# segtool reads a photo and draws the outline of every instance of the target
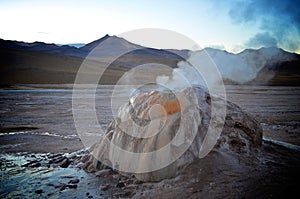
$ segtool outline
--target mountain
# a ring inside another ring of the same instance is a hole
[[[116,46],[114,46],[113,45],[116,45],[118,43],[121,45],[119,46],[126,45],[128,42],[128,44],[130,43],[121,38],[115,37],[117,36],[112,36],[112,37],[107,34],[103,37],[97,40],[91,42],[81,47],[80,49],[84,51],[88,51],[88,52],[92,50],[102,43],[106,40],[108,40],[110,37],[111,39],[110,43],[112,48]]]
[[[161,49],[147,48],[130,42],[122,38],[116,36],[112,36],[106,35],[105,36],[97,40],[87,44],[84,46],[80,48],[80,50],[88,53],[92,51],[92,55],[91,56],[103,57],[107,57],[119,55],[125,53],[123,52],[128,52],[128,54],[137,55],[141,55],[171,59],[175,59],[182,60],[182,58],[174,53],[170,51]]]
[[[299,54],[297,59],[289,60],[283,60],[276,63],[269,63],[257,73],[257,75],[255,79],[248,83],[257,84],[278,85],[282,86],[286,85],[287,86],[299,86],[300,84],[300,61]]]
[[[87,44],[84,43],[70,43],[66,44],[55,44],[59,46],[64,46],[64,45],[77,48],[83,47],[83,46]]]
[[[165,50],[161,49],[147,48],[130,42],[121,37],[105,35],[106,36],[78,48],[67,45],[63,45],[49,44],[41,42],[27,43],[19,41],[12,41],[0,39],[0,84],[44,83],[73,83],[77,72],[81,64],[87,56],[94,57],[101,57],[108,60],[114,57],[118,57],[105,72],[101,80],[103,83],[114,83],[127,71],[136,66],[149,63],[155,63],[167,65],[172,68],[177,67],[177,62],[186,59],[192,52],[188,50],[181,50],[171,49]],[[278,48],[262,48],[257,50],[247,49],[238,54],[234,54],[221,50],[210,48],[205,48],[204,50],[209,54],[219,69],[226,83],[259,84],[282,85],[300,85],[300,55],[287,52]],[[104,67],[106,63],[93,63],[95,67]],[[147,79],[147,73],[142,77]],[[129,52],[120,56],[122,52]]]
[[[295,85],[299,84],[300,76],[300,55],[294,53],[290,53],[278,48],[272,47],[267,48],[261,48],[257,50],[251,49],[247,49],[238,54],[234,54],[226,52],[226,51],[209,48],[204,49],[210,56],[220,71],[224,79],[227,80],[233,81],[237,83],[248,84],[291,85]],[[285,76],[285,78],[280,78],[281,76]]]
[[[47,84],[62,83],[73,84],[78,70],[87,55],[108,58],[107,61],[113,56],[118,56],[121,52],[128,51],[130,52],[121,56],[113,62],[105,72],[101,80],[99,80],[105,83],[114,83],[127,71],[135,66],[153,62],[167,65],[174,68],[177,62],[183,59],[182,58],[170,52],[151,48],[146,48],[129,42],[122,38],[107,35],[102,38],[92,42],[80,48],[77,48],[66,45],[61,46],[53,44],[48,44],[41,42],[28,43],[16,41],[0,40],[0,85],[13,84],[22,84],[47,83]],[[91,67],[106,67],[105,63],[96,63],[92,63]],[[148,78],[146,74],[144,78]]]
[[[72,56],[85,58],[91,51],[93,56],[106,57],[119,55],[121,53],[125,52],[129,52],[129,54],[135,54],[153,56],[165,58],[176,59],[183,59],[177,55],[171,52],[165,50],[161,50],[152,48],[148,48],[129,42],[125,39],[114,36],[105,35],[105,36],[101,38],[90,43],[84,45],[78,48],[69,45],[49,44],[41,42],[26,43],[21,41],[16,41],[6,40],[0,39],[0,48],[3,49],[15,50],[34,51],[42,52],[52,54]]]
[[[13,41],[0,39],[0,48],[3,49],[15,50],[32,51],[42,52],[46,53],[63,55],[74,56],[83,57],[87,55],[83,54],[78,49],[78,48],[66,45],[58,46],[60,45],[53,44],[49,44],[41,42],[26,43],[21,41]]]

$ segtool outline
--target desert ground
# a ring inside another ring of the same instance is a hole
[[[117,192],[124,193],[124,187],[112,186],[117,187],[106,191],[102,182],[117,183],[113,176],[124,178],[114,174],[109,177],[97,178],[73,167],[65,168],[49,168],[43,167],[43,162],[39,168],[25,168],[21,166],[37,158],[42,161],[47,158],[51,158],[55,154],[69,154],[84,148],[76,131],[72,114],[72,85],[20,85],[0,90],[0,119],[1,179],[0,194],[1,198],[22,197],[35,197],[39,196],[48,197],[85,197],[102,198],[114,196],[119,197],[154,197],[163,196],[169,198],[177,195],[195,197],[203,197],[208,195],[213,198],[239,198],[243,197],[274,198],[291,193],[297,192],[295,180],[299,179],[300,155],[300,138],[299,134],[300,124],[300,87],[226,85],[227,99],[239,105],[244,110],[255,117],[263,127],[264,142],[262,148],[263,153],[257,155],[257,160],[251,161],[238,157],[241,167],[237,168],[235,164],[231,166],[222,166],[222,159],[216,151],[212,151],[211,155],[189,166],[182,175],[175,179],[165,180],[159,183],[150,183],[136,184],[133,191],[124,195],[113,195]],[[110,108],[110,96],[114,86],[106,85],[98,88],[96,94],[96,110],[100,125],[105,128],[113,118]],[[71,179],[80,179],[77,189],[72,189],[72,184],[66,185],[66,189],[56,188],[55,182],[68,184]],[[218,158],[221,162],[218,168],[213,168],[206,162],[215,162]],[[218,176],[212,175],[222,170]],[[125,180],[132,180],[128,176]]]

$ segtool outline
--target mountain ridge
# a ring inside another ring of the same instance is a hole
[[[66,45],[49,44],[42,42],[25,43],[27,42],[0,39],[0,55],[2,54],[0,61],[1,71],[2,76],[6,80],[10,78],[17,80],[17,76],[21,78],[19,71],[23,71],[22,75],[33,76],[23,72],[27,70],[33,72],[42,70],[51,71],[54,66],[48,66],[48,62],[55,64],[55,60],[59,63],[61,72],[70,70],[67,68],[72,68],[72,77],[74,77],[84,58],[90,54],[101,57],[113,57],[124,52],[129,52],[113,63],[113,70],[118,71],[125,71],[138,65],[152,62],[157,63],[166,64],[173,68],[176,67],[176,63],[187,58],[192,51],[187,50],[147,48],[130,42],[121,37],[107,35],[97,40],[91,42],[79,48]],[[284,82],[275,81],[271,84],[299,84],[300,68],[300,55],[295,53],[290,53],[278,48],[272,47],[266,48],[265,47],[258,49],[248,49],[236,54],[221,50],[210,48],[201,49],[209,54],[218,67],[225,80],[233,80],[232,77],[240,77],[237,82],[244,83],[251,83],[266,84],[274,77],[278,79],[284,77]],[[5,81],[1,79],[0,84],[11,83],[24,83],[18,81]],[[243,75],[249,75],[248,79],[242,79]],[[51,83],[62,82],[49,80],[47,83]],[[293,82],[289,82],[288,78],[293,76]],[[40,81],[35,82],[33,77],[32,83],[40,83]],[[73,83],[71,78],[66,83]],[[39,56],[44,59],[36,59]],[[268,76],[270,79],[263,79]],[[22,66],[22,60],[25,64]],[[59,73],[59,68],[56,72]]]
[[[27,42],[15,40],[5,40],[0,38],[0,48],[5,48],[17,50],[30,50],[35,51],[46,52],[56,54],[58,54],[69,49],[76,51],[81,51],[90,52],[98,45],[109,38],[112,39],[118,39],[119,41],[123,41],[137,48],[142,48],[160,50],[170,51],[176,53],[185,52],[186,54],[193,51],[185,49],[180,50],[176,49],[159,49],[147,47],[142,46],[128,41],[121,37],[114,36],[106,35],[98,39],[93,41],[86,44],[80,43],[74,43],[74,47],[72,44],[63,44],[47,43],[39,41],[31,42]],[[256,49],[245,49],[238,53],[229,52],[225,50],[223,50],[207,47],[200,50],[200,51],[204,50],[209,51],[223,52],[235,55],[239,55],[253,51],[263,51],[272,49],[273,50],[280,51],[283,53],[293,54],[295,56],[300,56],[300,54],[285,51],[281,48],[275,47],[263,47]],[[50,51],[54,49],[61,49],[53,52]],[[79,45],[82,47],[75,47],[75,45]],[[66,54],[65,52],[61,54]]]

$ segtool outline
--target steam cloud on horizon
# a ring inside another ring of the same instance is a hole
[[[275,0],[271,1],[265,0],[261,0],[257,1],[238,1],[232,4],[229,14],[234,22],[239,24],[246,23],[250,22],[259,23],[261,31],[248,40],[244,45],[248,48],[256,48],[264,46],[269,47],[273,46],[275,47],[277,46],[285,49],[291,51],[300,51],[300,11],[299,7],[300,3],[300,0],[288,0],[284,1],[280,0]]]
[[[259,33],[254,36],[248,40],[245,44],[247,47],[252,48],[259,48],[263,46],[266,47],[278,47],[277,43],[278,43],[276,39],[272,36],[271,36],[269,32],[265,32],[263,33]]]
[[[177,63],[178,68],[173,69],[171,76],[163,75],[157,77],[156,82],[161,85],[165,85],[167,87],[176,89],[188,87],[192,85],[201,85],[205,87],[208,85],[217,85],[221,83],[222,79],[229,80],[242,84],[253,81],[257,76],[257,75],[265,66],[283,61],[289,61],[295,59],[295,54],[288,53],[278,48],[265,48],[255,51],[249,50],[239,54],[232,54],[225,51],[217,50],[207,48],[209,49],[191,52],[186,61],[181,61]],[[268,74],[263,77],[260,77],[260,81],[267,82],[276,74],[272,71],[268,71]],[[219,76],[220,72],[221,78]]]

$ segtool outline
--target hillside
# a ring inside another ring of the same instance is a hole
[[[224,79],[229,83],[251,84],[274,85],[300,85],[300,55],[292,53],[287,52],[279,48],[269,47],[271,48],[263,48],[256,50],[251,49],[247,49],[238,54],[229,53],[225,51],[209,48],[205,49],[212,59],[220,71]]]
[[[120,55],[121,52],[129,52],[123,55],[113,62],[105,72],[101,79],[101,83],[115,83],[127,71],[136,66],[149,63],[157,63],[167,65],[173,68],[177,67],[177,62],[189,56],[190,51],[172,49],[166,50],[150,48],[146,48],[129,42],[122,38],[107,35],[79,48],[66,45],[61,46],[53,44],[48,44],[40,42],[28,43],[16,41],[12,41],[0,40],[0,85],[13,84],[28,84],[43,83],[52,84],[59,83],[70,84],[74,83],[77,71],[86,56],[101,57],[107,63],[112,57]],[[238,54],[233,54],[225,51],[209,48],[204,49],[211,57],[220,71],[226,83],[282,85],[300,85],[300,55],[287,52],[278,48],[263,48],[256,50],[247,49]],[[93,67],[104,67],[106,63],[92,63]],[[146,70],[141,76],[142,79],[147,77],[151,70]]]
[[[63,54],[57,54],[58,50],[54,53],[44,49],[42,51],[34,50],[29,50],[22,48],[19,50],[13,49],[17,47],[4,48],[2,44],[0,47],[0,85],[23,84],[73,84],[78,70],[84,60],[84,58],[80,56],[71,56]],[[149,50],[145,48],[144,49],[133,51],[120,57],[109,66],[104,73],[100,81],[102,83],[115,83],[127,71],[135,66],[153,62],[171,66],[176,68],[176,64],[179,60],[179,58],[173,59],[165,58],[163,52],[161,56],[155,56],[155,53],[162,52],[161,50],[151,49]],[[90,67],[105,67],[106,63],[96,62],[89,62]],[[146,72],[141,78],[147,78]],[[107,62],[111,59],[107,54]],[[103,54],[110,51],[99,52]],[[52,49],[53,45],[50,45],[50,49]],[[106,55],[105,57],[101,60],[106,60]],[[90,83],[87,77],[87,83]],[[90,75],[93,75],[92,70]]]

